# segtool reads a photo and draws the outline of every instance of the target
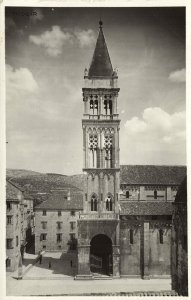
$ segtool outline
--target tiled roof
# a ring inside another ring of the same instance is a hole
[[[49,195],[48,199],[35,207],[35,210],[40,210],[44,209],[49,210],[82,210],[83,208],[83,195],[80,193],[71,194],[70,199],[71,200],[67,200],[67,195],[68,194],[59,192]]]
[[[104,36],[103,31],[101,26],[100,25],[100,29],[96,44],[91,64],[89,70],[88,76],[91,77],[102,77],[106,76],[107,77],[111,77],[113,73],[113,70],[107,47]]]
[[[120,214],[123,215],[172,215],[172,202],[159,202],[137,201],[126,201],[128,202],[123,202],[125,203],[120,202],[121,211]]]
[[[6,200],[14,200],[19,201],[18,195],[21,191],[22,193],[21,189],[19,189],[16,185],[11,183],[12,182],[6,181]]]
[[[184,178],[186,174],[186,166],[167,166],[147,165],[121,165],[120,168],[120,184],[153,184],[178,185],[181,183]]]

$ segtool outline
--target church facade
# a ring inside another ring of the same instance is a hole
[[[144,166],[120,166],[120,153],[119,142],[120,122],[117,105],[119,91],[117,71],[113,70],[103,31],[102,24],[100,20],[98,38],[89,70],[85,69],[83,93],[84,112],[82,122],[83,135],[84,181],[83,210],[78,219],[78,272],[76,279],[92,278],[97,276],[128,277],[140,277],[146,279],[153,277],[167,277],[171,275],[171,246],[172,204],[178,187],[186,173],[186,167]]]

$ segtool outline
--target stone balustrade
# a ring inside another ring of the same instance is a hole
[[[81,213],[79,217],[81,219],[87,219],[85,220],[89,219],[87,220],[92,219],[92,220],[99,219],[108,219],[106,220],[111,219],[119,219],[119,215],[115,213],[109,213],[105,212],[107,213]]]

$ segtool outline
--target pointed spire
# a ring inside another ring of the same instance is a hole
[[[100,28],[97,40],[96,45],[91,63],[89,70],[88,77],[111,77],[113,73],[113,70],[110,58],[102,29],[103,23],[101,19],[99,22],[99,28]]]

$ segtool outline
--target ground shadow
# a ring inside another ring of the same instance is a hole
[[[74,277],[77,273],[77,253],[76,251],[74,252],[62,253],[61,252],[59,257],[55,257],[55,253],[45,253],[42,257],[42,259],[41,264],[39,260],[35,263],[35,267],[39,269],[39,278],[41,274],[43,277],[43,269],[51,270],[51,274],[54,274],[70,276]],[[30,263],[30,259],[26,259],[23,263],[24,264]],[[30,278],[30,270],[27,274]]]

